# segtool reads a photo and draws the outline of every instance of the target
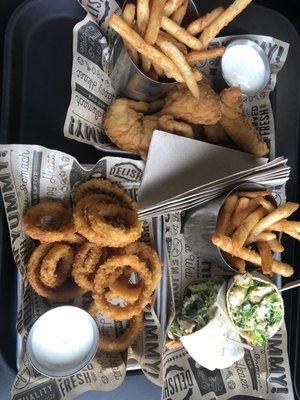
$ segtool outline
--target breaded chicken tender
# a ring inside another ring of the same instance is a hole
[[[232,88],[225,89],[221,92],[220,96],[222,107],[222,116],[220,122],[221,125],[232,140],[242,151],[252,154],[258,157],[262,157],[268,153],[268,148],[260,134],[253,125],[251,118],[243,115],[242,94],[240,87],[230,87]]]
[[[219,97],[214,91],[206,80],[204,79],[198,82],[200,96],[199,98],[195,98],[184,84],[179,84],[167,94],[165,104],[161,114],[170,114],[177,120],[181,120],[193,124],[212,125],[217,123],[221,117],[221,105]]]

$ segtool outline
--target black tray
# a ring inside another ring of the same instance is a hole
[[[63,125],[70,97],[70,80],[72,53],[72,31],[74,24],[83,18],[85,13],[75,0],[32,0],[24,2],[13,14],[6,31],[1,130],[1,143],[34,143],[68,152],[84,163],[93,163],[103,154],[91,146],[81,144],[63,137]],[[299,106],[299,82],[297,73],[300,69],[299,38],[292,25],[281,15],[269,9],[251,5],[244,13],[237,18],[223,34],[253,33],[274,36],[291,44],[288,60],[279,75],[276,90],[272,98],[273,109],[276,116],[276,143],[277,153],[287,156],[293,171],[288,187],[288,199],[295,200],[298,196]],[[12,256],[5,216],[1,206],[0,232],[0,398],[9,399],[8,395],[16,370],[16,333],[15,329],[16,311],[16,269]],[[130,373],[120,388],[110,394],[101,392],[96,394],[89,393],[79,396],[80,399],[117,399],[139,398],[155,400],[160,398],[160,389],[149,383],[140,373]],[[290,361],[294,377],[300,367],[300,354],[295,350],[300,343],[295,327],[300,325],[299,292],[295,291],[286,295],[287,312],[286,317],[289,334]],[[285,258],[289,263],[297,265],[296,256],[300,254],[300,247],[289,242]],[[202,13],[218,5],[230,4],[223,1],[202,0],[198,10]],[[300,393],[300,388],[294,378],[295,392]]]

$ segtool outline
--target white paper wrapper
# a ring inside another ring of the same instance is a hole
[[[186,335],[180,338],[180,340],[185,348],[193,359],[200,365],[212,371],[216,369],[222,369],[230,367],[237,361],[244,357],[244,349],[235,342],[240,342],[240,337],[231,326],[224,317],[221,311],[217,309],[214,316],[205,327],[189,335]],[[221,288],[222,289],[228,285],[224,283]],[[224,290],[220,290],[220,292],[224,295]]]

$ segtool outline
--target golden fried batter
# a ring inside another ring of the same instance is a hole
[[[212,125],[217,123],[221,117],[221,104],[218,96],[211,87],[207,81],[203,78],[198,84],[200,95],[199,99],[195,98],[185,84],[179,84],[167,94],[165,104],[161,114],[170,114],[177,120],[182,120],[189,123],[195,124]]]
[[[220,123],[228,135],[241,150],[259,157],[265,156],[268,152],[268,147],[254,126],[253,126],[251,118],[243,115],[242,98],[242,93],[239,87],[230,87],[232,88],[225,89],[221,92],[220,97],[222,105],[222,115]]]

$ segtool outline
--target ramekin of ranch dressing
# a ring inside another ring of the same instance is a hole
[[[85,311],[77,307],[71,306],[61,306],[50,310],[42,315],[34,324],[29,333],[26,344],[26,352],[30,362],[37,371],[44,375],[54,378],[69,376],[77,372],[87,365],[96,354],[99,344],[99,332],[96,324],[92,317]]]
[[[267,56],[261,47],[251,40],[245,39],[238,39],[232,41],[226,46],[226,50],[221,60],[221,70],[223,78],[229,86],[240,86],[242,93],[246,95],[254,95],[262,91],[268,83],[270,75],[270,64]]]

